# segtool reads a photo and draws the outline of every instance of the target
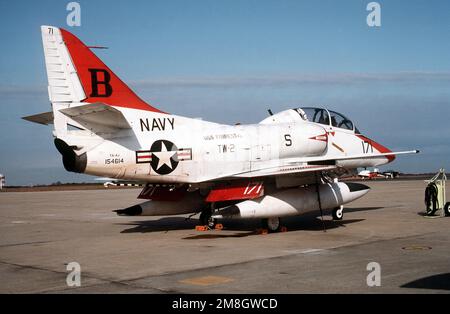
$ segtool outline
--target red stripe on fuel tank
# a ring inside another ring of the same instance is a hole
[[[206,199],[206,202],[214,202],[235,200],[252,199],[259,197],[264,195],[264,187],[263,182],[251,182],[249,183],[238,183],[233,185],[227,186],[221,186],[217,187],[210,191],[210,192]]]

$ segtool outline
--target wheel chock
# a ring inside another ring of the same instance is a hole
[[[207,226],[203,225],[197,225],[195,228],[196,231],[207,231],[209,230]]]
[[[216,230],[223,230],[224,227],[223,224],[216,224],[214,228]]]
[[[263,235],[267,235],[269,233],[268,230],[269,229],[260,228],[256,230],[257,234]]]
[[[288,231],[287,227],[283,226],[282,226],[280,230],[280,232],[287,232]]]

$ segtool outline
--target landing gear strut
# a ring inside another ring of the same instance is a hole
[[[335,208],[332,210],[332,214],[333,220],[342,220],[343,218],[343,210],[344,208],[342,204],[340,207]]]
[[[262,227],[270,232],[277,232],[281,230],[281,225],[280,218],[278,217],[270,217],[272,218],[268,218],[262,219]]]
[[[200,217],[199,217],[201,225],[207,226],[208,228],[213,229],[215,228],[217,221],[217,219],[211,217],[213,212],[212,208],[203,208],[201,212]]]

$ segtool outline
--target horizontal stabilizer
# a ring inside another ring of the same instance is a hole
[[[93,130],[95,133],[95,126],[105,127],[113,129],[127,129],[132,128],[121,112],[113,107],[100,103],[94,103],[63,109],[59,111],[87,128]]]
[[[46,113],[42,113],[34,115],[23,117],[21,118],[23,119],[32,122],[45,125],[53,124],[54,116],[53,117],[53,112],[44,112]]]

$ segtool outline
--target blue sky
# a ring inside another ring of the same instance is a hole
[[[366,6],[370,1],[351,0],[345,1],[246,1],[103,1],[97,0],[81,1],[81,27],[66,26],[66,6],[69,1],[8,1],[0,0],[0,36],[3,44],[0,53],[0,120],[2,131],[0,138],[0,172],[6,174],[8,184],[28,184],[81,181],[89,181],[90,177],[65,172],[59,155],[53,145],[50,128],[25,122],[20,117],[49,110],[46,88],[46,78],[39,26],[44,24],[65,27],[90,45],[104,45],[111,49],[96,52],[115,72],[147,101],[167,112],[227,123],[253,123],[265,118],[268,106],[275,112],[292,107],[322,105],[341,112],[353,119],[363,133],[393,149],[422,149],[421,155],[400,157],[394,163],[384,167],[410,172],[432,172],[441,167],[450,168],[450,1],[404,1],[397,0],[381,1],[381,28],[369,28],[366,23]]]

